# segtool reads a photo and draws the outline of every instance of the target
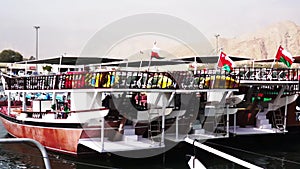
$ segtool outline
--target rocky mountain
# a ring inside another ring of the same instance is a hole
[[[284,21],[269,26],[252,33],[245,34],[234,38],[219,38],[219,46],[222,47],[225,52],[231,55],[241,56],[245,56],[257,59],[275,58],[276,53],[279,45],[281,45],[290,52],[293,56],[300,55],[300,26],[291,21]]]
[[[233,38],[226,38],[221,35],[219,38],[219,48],[223,48],[223,51],[229,55],[238,56],[243,56],[258,59],[274,58],[280,44],[294,56],[300,56],[300,26],[291,21],[283,21],[260,29],[255,32],[240,35]],[[154,41],[158,42],[157,46],[161,49],[160,53],[162,57],[169,58],[188,56],[193,56],[197,54],[184,44],[179,41],[163,36],[157,35],[144,35],[126,39],[119,43],[108,51],[107,55],[117,58],[121,56],[130,60],[149,60],[149,55],[153,46]],[[197,53],[200,55],[216,55],[215,48],[215,38],[211,38],[211,46],[204,46],[200,44],[202,53]]]

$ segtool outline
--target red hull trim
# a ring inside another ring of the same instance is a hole
[[[15,123],[8,120],[2,117],[1,116],[1,120],[8,133],[14,137],[19,138],[30,138],[35,140],[39,142],[48,149],[62,153],[68,154],[75,155],[77,154],[77,150],[78,140],[80,139],[83,132],[83,129],[77,128],[55,128],[36,126],[27,125]]]

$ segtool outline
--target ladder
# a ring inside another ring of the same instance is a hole
[[[159,109],[154,110],[156,111],[151,111],[151,105],[148,110],[148,138],[150,138],[152,142],[156,142],[160,141],[159,137],[158,136],[159,133],[161,133],[161,118],[159,116]],[[158,116],[159,117],[155,120],[152,120],[153,115],[154,116]]]
[[[273,120],[274,126],[278,129],[282,131],[283,130],[284,130],[283,116],[280,109],[273,111]]]
[[[216,115],[215,118],[214,125],[215,123],[215,128],[214,132],[216,136],[220,134],[223,135],[227,134],[226,133],[226,126],[225,121],[226,123],[225,115],[224,111],[222,115]]]

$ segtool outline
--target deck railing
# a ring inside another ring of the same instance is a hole
[[[204,70],[199,70],[195,75],[195,80],[199,79],[200,83],[202,83],[203,88],[224,88],[228,89],[229,88],[237,88],[239,85],[239,78],[235,73],[224,71],[226,70],[218,69],[202,69]]]
[[[150,72],[128,71],[83,72],[74,72],[56,75],[44,75],[24,77],[5,77],[6,86],[5,90],[42,90],[65,89],[81,89],[104,88],[128,88],[151,89],[155,88],[162,89],[168,89],[172,88],[183,89],[200,89],[205,88],[209,89],[216,88],[237,88],[239,84],[240,80],[267,81],[299,81],[299,69],[273,68],[243,68],[236,68],[229,72],[219,69],[207,69],[199,70],[195,75],[191,72],[187,71],[161,72]]]
[[[234,68],[231,74],[236,76],[239,80],[247,80],[266,81],[299,81],[299,77],[300,73],[299,72],[300,70],[298,69],[277,68],[250,68],[240,67],[238,68]]]
[[[216,84],[212,85],[213,81],[227,81],[231,83],[238,84],[234,77],[230,73],[222,72],[199,71],[199,74],[194,75],[192,72],[185,71],[163,72],[150,72],[128,71],[107,71],[103,72],[77,72],[55,75],[44,75],[25,77],[5,77],[5,90],[43,90],[66,89],[76,89],[109,88],[127,88],[150,89],[188,89],[215,88],[235,88],[236,86],[231,84],[217,85]]]

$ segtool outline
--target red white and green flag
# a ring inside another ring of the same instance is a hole
[[[161,49],[156,46],[156,42],[154,42],[154,45],[151,52],[151,60],[153,58],[160,59],[164,59],[164,57],[161,57],[159,54],[159,50]]]
[[[222,68],[227,71],[230,72],[232,69],[233,71],[234,63],[224,52],[221,52],[220,55],[218,63],[218,67]]]
[[[292,67],[291,66],[294,61],[294,59],[292,55],[281,46],[279,46],[276,56],[276,60],[282,62],[288,66],[288,67]]]

